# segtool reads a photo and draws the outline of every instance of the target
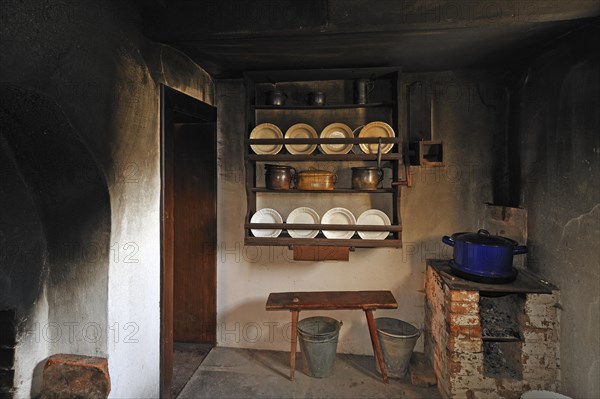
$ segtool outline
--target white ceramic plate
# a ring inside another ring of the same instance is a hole
[[[283,220],[280,214],[275,210],[271,208],[262,208],[255,213],[252,217],[250,223],[283,223]],[[282,231],[281,229],[251,229],[252,234],[256,237],[278,237]]]
[[[295,209],[289,214],[287,218],[286,223],[291,224],[320,224],[320,217],[316,211],[308,207],[300,207]],[[288,230],[289,235],[293,238],[313,238],[317,236],[319,231],[317,230]]]
[[[299,123],[293,125],[286,131],[285,136],[286,139],[290,139],[295,138],[299,139],[318,138],[317,133],[313,127],[307,124],[303,123]],[[310,154],[316,149],[317,145],[315,144],[285,144],[287,151],[291,154]]]
[[[369,209],[360,215],[357,220],[357,225],[378,225],[387,226],[391,225],[389,217],[383,212],[379,210],[375,209]],[[377,231],[358,231],[359,236],[363,239],[381,240],[386,239],[390,232],[384,231],[385,232]]]
[[[258,125],[254,128],[250,134],[250,139],[282,139],[283,135],[282,131],[276,125],[269,123],[263,123]],[[251,149],[257,154],[262,155],[271,155],[276,154],[280,152],[283,146],[282,144],[263,144],[259,145],[251,145]]]
[[[324,214],[321,220],[321,224],[343,224],[354,225],[356,224],[356,220],[354,216],[348,209],[340,207],[336,207],[331,209]],[[337,230],[323,230],[323,234],[330,239],[350,239],[354,235],[355,231]]]
[[[369,123],[362,128],[358,136],[360,138],[376,138],[380,137],[384,138],[389,137],[395,137],[395,132],[391,126],[384,122],[378,121]],[[358,145],[362,151],[367,154],[378,154],[378,143],[362,143]],[[389,152],[393,147],[393,143],[382,143],[382,153],[385,154]]]
[[[320,134],[320,138],[353,138],[353,132],[351,128],[346,125],[342,123],[332,123],[325,127]],[[319,147],[320,151],[325,154],[346,154],[352,150],[353,144],[321,144]]]

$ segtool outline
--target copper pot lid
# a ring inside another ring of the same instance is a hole
[[[303,176],[326,177],[333,177],[336,173],[324,170],[310,169],[312,170],[307,170],[298,172],[298,175]]]

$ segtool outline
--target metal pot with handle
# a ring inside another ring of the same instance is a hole
[[[288,97],[283,91],[279,90],[273,90],[266,93],[266,105],[282,106],[286,104],[285,103]]]
[[[286,190],[291,188],[291,184],[294,178],[296,171],[294,167],[282,165],[266,164],[265,167],[265,180],[267,189],[279,190],[284,189]]]
[[[381,166],[381,140],[380,138],[378,147],[377,166],[361,167],[352,167],[352,188],[358,190],[374,190],[378,189],[380,184],[383,180],[384,175]]]
[[[352,188],[359,190],[376,190],[379,186],[383,179],[383,170],[377,167],[352,167]]]
[[[514,280],[517,273],[513,266],[513,256],[527,253],[527,247],[519,244],[515,241],[506,237],[491,235],[487,230],[481,229],[477,233],[469,232],[462,232],[443,237],[442,241],[446,244],[453,247],[453,255],[452,270],[458,274],[467,278],[473,277],[486,279],[492,282],[502,283]]]

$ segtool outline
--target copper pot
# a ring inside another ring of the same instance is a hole
[[[265,177],[266,185],[267,189],[279,190],[284,189],[290,189],[294,176],[296,172],[295,168],[289,166],[281,165],[265,164]]]
[[[336,182],[337,182],[337,176],[335,173],[323,170],[310,169],[296,173],[296,188],[300,190],[333,190]]]
[[[352,188],[359,190],[376,190],[379,186],[383,179],[383,170],[380,168],[375,166],[373,167],[352,167]]]

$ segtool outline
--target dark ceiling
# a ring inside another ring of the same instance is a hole
[[[243,71],[290,69],[387,66],[399,66],[406,71],[424,71],[507,65],[526,57],[557,37],[590,23],[597,23],[600,15],[600,0],[539,0],[519,1],[511,0],[453,1],[431,0],[265,0],[192,1],[178,0],[166,2],[152,0],[153,6],[144,9],[144,32],[152,40],[168,44],[183,51],[216,78],[240,77]]]

